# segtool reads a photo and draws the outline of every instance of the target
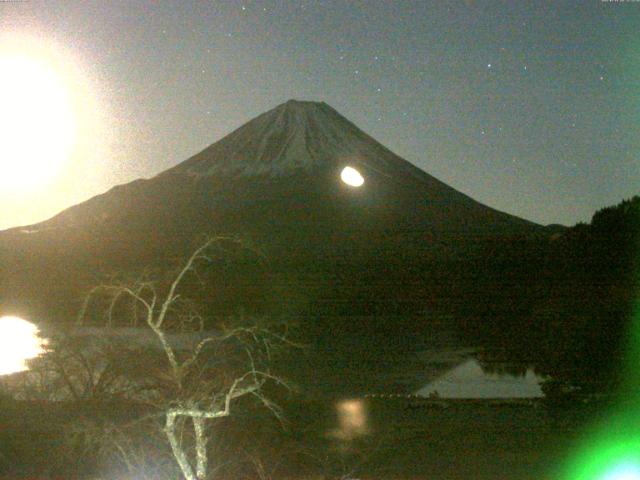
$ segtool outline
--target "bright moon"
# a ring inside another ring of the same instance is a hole
[[[341,174],[341,178],[343,182],[350,186],[357,187],[361,187],[364,183],[364,179],[360,173],[356,169],[347,166],[342,170]]]
[[[0,189],[4,192],[23,192],[37,189],[53,179],[70,157],[74,142],[74,119],[70,97],[64,84],[54,69],[44,61],[21,55],[1,55],[0,60]]]
[[[10,316],[0,317],[0,375],[5,375],[28,370],[27,361],[36,357],[45,352],[46,340],[39,337],[39,330],[35,325],[21,318]]]

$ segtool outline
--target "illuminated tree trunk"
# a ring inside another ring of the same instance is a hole
[[[208,462],[207,453],[207,439],[205,431],[205,419],[201,418],[197,418],[193,417],[193,423],[195,432],[196,446],[196,459],[197,463],[196,470],[196,476],[198,480],[205,480],[207,475]]]
[[[186,455],[179,442],[176,435],[176,425],[175,425],[177,416],[169,412],[166,417],[166,421],[165,432],[167,436],[174,456],[186,480],[199,480],[195,475]]]
[[[247,350],[247,369],[225,387],[216,385],[217,391],[203,393],[190,391],[186,378],[195,371],[206,345],[219,343],[246,335],[255,341],[264,331],[256,328],[239,327],[220,335],[212,335],[205,338],[189,351],[185,359],[184,351],[178,355],[170,340],[165,322],[170,313],[179,309],[177,302],[181,295],[177,291],[185,275],[194,270],[197,261],[211,261],[206,251],[217,239],[209,239],[191,255],[174,279],[165,295],[159,295],[153,282],[139,282],[131,286],[103,286],[92,289],[90,296],[103,289],[112,295],[108,313],[108,324],[112,324],[111,319],[118,298],[128,296],[143,309],[145,322],[157,337],[168,362],[168,374],[175,396],[171,398],[166,398],[161,410],[165,418],[164,432],[168,440],[173,456],[186,480],[207,480],[209,472],[207,449],[206,421],[229,416],[233,400],[245,395],[253,395],[278,416],[277,408],[260,392],[267,379],[282,384],[281,380],[257,368],[254,356]],[[191,445],[184,445],[179,430],[179,417],[193,423],[195,444],[195,460],[190,453]],[[89,301],[86,300],[78,322],[82,323]],[[283,341],[284,337],[273,335],[269,339]],[[272,341],[260,343],[269,349]]]

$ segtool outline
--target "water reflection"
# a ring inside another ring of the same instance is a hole
[[[524,370],[521,375],[513,375],[497,369],[488,373],[476,359],[469,359],[428,384],[416,392],[419,395],[427,397],[458,398],[475,398],[479,399],[498,398],[539,398],[544,396],[540,384],[544,379],[536,374],[531,368]]]
[[[332,436],[341,440],[352,440],[369,433],[369,423],[368,414],[365,401],[358,399],[350,399],[348,400],[343,400],[337,403],[336,408],[338,423],[338,428],[332,432]]]
[[[13,316],[4,316],[0,318],[0,375],[6,375],[28,370],[27,361],[37,357],[45,352],[47,341],[39,336],[39,331],[36,325],[21,318]]]

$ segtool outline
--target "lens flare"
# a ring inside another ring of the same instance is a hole
[[[637,432],[640,416],[634,407],[607,415],[586,431],[576,450],[567,464],[562,475],[555,476],[567,480],[640,480],[640,437]]]
[[[360,173],[355,169],[351,167],[347,166],[342,170],[341,174],[341,178],[344,183],[350,186],[355,187],[361,187],[364,183],[364,179]]]
[[[640,468],[637,463],[630,462],[628,463],[622,463],[615,466],[602,477],[601,476],[602,480],[640,480]]]
[[[27,361],[37,357],[45,352],[45,348],[47,341],[39,336],[39,330],[35,325],[21,318],[10,316],[0,317],[0,375],[5,375],[28,370]]]
[[[586,432],[568,461],[563,475],[557,477],[567,480],[640,480],[640,396],[640,297],[638,296],[640,284],[640,250],[632,252],[635,258],[631,266],[634,270],[634,283],[635,299],[629,324],[625,357],[625,364],[621,373],[623,379],[620,391],[616,392],[617,401],[608,407],[609,411]],[[635,227],[640,226],[640,216],[631,219]]]

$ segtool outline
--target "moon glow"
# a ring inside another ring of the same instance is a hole
[[[74,142],[75,130],[73,110],[69,92],[56,71],[44,61],[22,55],[0,55],[0,189],[4,192],[22,192],[36,190],[53,180],[70,158]]]

